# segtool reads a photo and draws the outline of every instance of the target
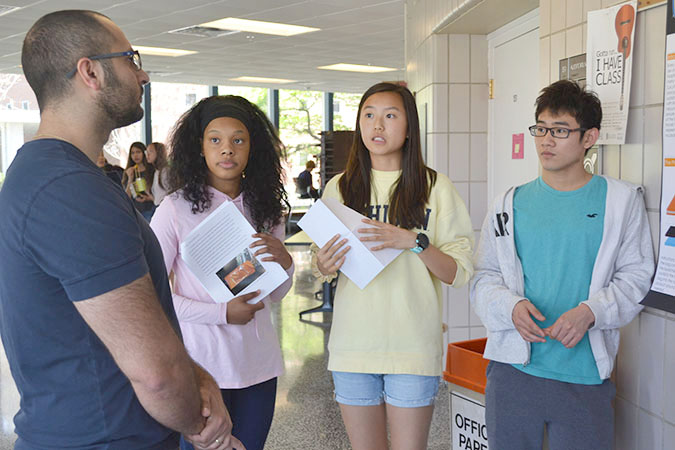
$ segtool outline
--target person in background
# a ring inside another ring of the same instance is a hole
[[[545,428],[548,434],[550,448],[593,450],[614,448],[614,413],[612,404],[617,390],[610,379],[619,345],[619,329],[629,323],[642,309],[640,302],[649,290],[654,269],[653,247],[641,187],[605,176],[592,175],[584,170],[584,156],[598,139],[602,118],[601,102],[594,93],[585,91],[574,82],[561,80],[543,89],[536,101],[535,124],[530,127],[541,166],[541,176],[529,183],[511,188],[496,198],[492,209],[485,218],[475,258],[476,274],[471,284],[470,303],[488,331],[484,357],[488,360],[486,394],[486,423],[490,448],[520,450],[541,449]]]
[[[397,84],[379,83],[368,89],[362,97],[358,111],[355,135],[345,172],[331,179],[321,198],[334,198],[367,217],[358,233],[373,251],[389,248],[404,250],[362,290],[344,275],[338,279],[330,339],[328,368],[332,371],[336,396],[352,447],[356,450],[379,450],[388,448],[388,424],[392,449],[426,450],[434,403],[440,380],[443,350],[442,311],[442,282],[457,288],[467,283],[473,273],[472,260],[473,231],[468,212],[458,192],[448,178],[425,166],[421,151],[419,120],[414,97],[408,89]],[[346,259],[351,257],[346,241],[336,234],[321,250],[314,246],[316,273],[324,282],[334,278]]]
[[[158,206],[167,193],[168,183],[168,165],[165,145],[163,143],[153,142],[147,148],[145,152],[148,164],[153,167],[154,175],[152,180],[150,193],[145,194],[153,201],[155,206]]]
[[[107,177],[114,181],[117,185],[122,185],[122,178],[124,170],[121,167],[110,164],[107,160],[103,151],[101,151],[97,159],[96,165],[103,170]]]
[[[243,449],[230,433],[231,423],[214,379],[190,359],[182,343],[161,250],[151,229],[134,207],[122,188],[109,181],[95,163],[112,130],[141,120],[143,87],[149,80],[138,53],[111,19],[92,11],[55,11],[40,18],[25,35],[22,52],[22,68],[39,104],[41,121],[36,136],[19,149],[0,193],[0,330],[11,372],[21,396],[20,409],[14,418],[17,450],[60,449],[154,450],[178,448],[179,433],[189,436],[198,448],[213,450]]]
[[[126,189],[127,194],[133,199],[136,208],[148,222],[150,221],[155,209],[155,205],[151,196],[151,191],[154,175],[154,167],[149,165],[145,154],[146,146],[141,142],[133,142],[130,147],[127,164],[124,174],[122,182]]]
[[[162,249],[167,272],[173,273],[173,300],[188,351],[192,357],[215,377],[234,424],[233,432],[249,450],[263,450],[275,409],[277,377],[284,372],[279,342],[271,318],[270,302],[281,300],[290,289],[294,270],[293,262],[282,241],[285,231],[284,218],[285,192],[282,181],[281,156],[284,150],[275,128],[260,109],[240,96],[213,96],[202,100],[183,115],[175,127],[171,142],[170,189],[173,193],[164,198],[151,223]],[[208,294],[180,256],[181,241],[213,211],[225,202],[232,202],[257,231],[252,248],[253,256],[264,261],[276,261],[288,274],[288,280],[264,298],[256,298],[260,291],[238,296],[226,303],[219,302]],[[190,444],[182,442],[181,449],[193,449]]]
[[[298,194],[300,198],[308,198],[319,199],[319,192],[313,187],[313,183],[312,176],[311,172],[316,166],[313,160],[307,160],[305,170],[300,173],[297,178],[296,185]]]

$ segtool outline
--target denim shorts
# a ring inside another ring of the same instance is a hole
[[[410,408],[423,407],[433,405],[439,386],[440,376],[427,376],[404,374],[374,374],[343,372],[333,371],[332,373],[335,389],[335,397],[337,402],[345,405],[356,406],[377,406],[384,402],[395,407]]]

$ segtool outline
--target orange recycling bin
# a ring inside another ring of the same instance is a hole
[[[485,403],[486,369],[489,361],[483,358],[487,338],[477,339],[457,342],[448,344],[446,368],[443,374],[445,380],[449,383],[450,405],[450,423],[452,438],[451,450],[478,450],[492,450],[489,446],[487,440],[487,430],[485,422]],[[542,450],[548,450],[548,440],[545,432]]]
[[[450,425],[452,437],[451,450],[489,450],[485,417],[485,397],[486,377],[485,372],[489,361],[482,358],[486,343],[486,338],[450,343],[448,346],[446,364],[446,369],[443,373],[444,379],[448,382],[450,417]]]
[[[485,394],[486,377],[485,373],[489,361],[483,358],[483,354],[486,344],[486,338],[477,339],[457,342],[448,344],[447,358],[446,363],[446,369],[443,373],[444,379],[450,383],[463,387],[482,394]]]

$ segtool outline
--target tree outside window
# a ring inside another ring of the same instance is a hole
[[[279,128],[280,136],[287,149],[287,160],[285,166],[286,176],[285,185],[292,205],[297,198],[294,179],[305,167],[305,163],[310,159],[314,160],[318,169],[319,165],[319,157],[321,150],[321,137],[320,133],[323,128],[323,92],[313,91],[287,90],[280,90],[279,95],[280,123]],[[313,183],[316,188],[321,184],[318,178],[319,171],[315,169]]]
[[[257,87],[235,86],[219,86],[218,91],[219,95],[237,95],[245,98],[250,102],[254,104],[269,116],[268,105],[269,89]]]
[[[356,125],[356,119],[359,103],[362,96],[361,94],[346,93],[334,93],[334,130],[354,130]]]

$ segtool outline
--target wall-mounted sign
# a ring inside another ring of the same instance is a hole
[[[559,80],[568,80],[569,78],[569,58],[566,58],[559,60]]]
[[[602,101],[603,117],[598,144],[624,144],[629,105],[635,26],[637,1],[635,0],[617,6],[588,13],[587,27],[588,31],[587,50],[586,84],[589,90],[594,91]]]
[[[559,62],[559,80],[569,80],[577,82],[583,88],[586,84],[586,53],[567,58],[561,59]]]
[[[489,450],[488,444],[485,417],[485,406],[452,390],[451,394],[452,428],[452,449]]]
[[[524,159],[524,133],[517,134],[512,134],[512,159]]]

